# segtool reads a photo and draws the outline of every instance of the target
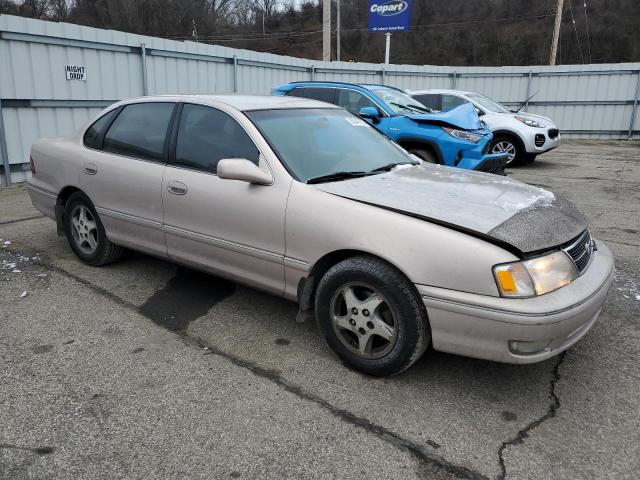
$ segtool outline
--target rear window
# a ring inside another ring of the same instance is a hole
[[[168,128],[174,107],[174,103],[140,103],[127,105],[117,117],[105,135],[103,151],[154,161],[163,161],[164,155],[164,147]]]
[[[307,98],[330,103],[335,103],[336,93],[336,88],[311,87],[307,87],[304,91],[304,97]]]

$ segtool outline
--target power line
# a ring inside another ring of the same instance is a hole
[[[588,49],[589,63],[591,63],[592,59],[590,43],[589,25],[588,23],[587,4],[587,0],[584,0],[583,7],[584,7],[585,23],[587,37]]]
[[[571,0],[569,0],[569,8],[575,33],[579,51],[582,63],[583,65],[584,63],[584,59],[578,34],[575,20],[572,9]]]

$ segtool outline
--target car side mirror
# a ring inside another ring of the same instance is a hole
[[[362,107],[359,111],[358,115],[362,118],[369,119],[370,119],[375,123],[379,122],[381,115],[379,111],[374,107]]]
[[[478,116],[482,116],[485,115],[485,112],[481,110],[476,107],[474,107],[475,110]]]
[[[269,185],[273,183],[273,178],[271,174],[261,169],[254,163],[246,159],[221,159],[217,165],[217,174],[219,178],[233,180],[237,180],[262,185]]]

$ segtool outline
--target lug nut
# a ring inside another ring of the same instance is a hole
[[[358,309],[354,307],[352,309],[352,314],[357,315],[358,313]]]
[[[367,321],[367,326],[369,329],[373,329],[374,328],[374,324],[370,321],[368,323]]]
[[[364,316],[369,316],[370,312],[366,309],[362,309],[364,310],[362,312]]]
[[[364,335],[366,333],[365,329],[361,327],[362,328],[358,328],[360,329],[358,330],[361,335]]]
[[[349,322],[352,326],[355,326],[356,325],[356,321],[354,319],[350,319]]]

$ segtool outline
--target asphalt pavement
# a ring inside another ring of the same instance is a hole
[[[290,302],[138,253],[128,251],[121,262],[97,269],[80,264],[63,238],[57,237],[54,222],[41,216],[31,206],[23,186],[0,190],[0,478],[230,478],[533,479],[636,479],[640,470],[640,253],[640,145],[635,142],[585,142],[565,144],[530,164],[509,170],[509,176],[564,194],[590,218],[592,234],[609,245],[616,256],[616,275],[599,321],[579,343],[560,356],[535,365],[506,365],[429,351],[417,364],[400,376],[378,380],[350,370],[325,346],[313,323],[295,324],[296,306]]]

